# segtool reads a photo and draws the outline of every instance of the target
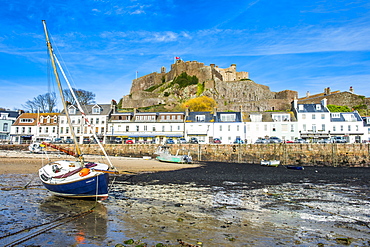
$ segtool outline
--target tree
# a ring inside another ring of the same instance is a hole
[[[327,108],[328,108],[330,112],[351,112],[351,109],[347,106],[343,106],[333,105],[329,104],[328,106],[327,104]]]
[[[217,106],[217,104],[214,99],[211,98],[206,96],[202,96],[200,97],[194,98],[187,101],[188,102],[183,103],[183,108],[189,108],[189,110],[194,111],[212,111],[215,106]]]
[[[47,113],[56,112],[57,101],[55,93],[45,93],[47,94],[39,95],[32,100],[28,100],[22,107],[23,107],[28,111],[32,113],[37,113],[35,112],[39,111],[43,113]]]
[[[86,105],[95,103],[95,94],[89,91],[86,91],[81,89],[77,89],[73,88],[73,90],[76,96],[78,101],[83,105]],[[72,95],[71,91],[68,89],[64,89],[63,92],[66,101],[67,101],[71,104],[76,104],[76,102]]]

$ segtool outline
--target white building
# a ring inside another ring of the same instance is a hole
[[[15,122],[11,127],[10,136],[11,134],[11,140],[13,143],[22,144],[44,141],[51,141],[58,137],[58,119],[59,113],[24,113],[19,116]]]
[[[107,127],[107,123],[110,115],[112,111],[112,104],[95,104],[93,105],[86,105],[82,106],[84,111],[85,115],[82,114],[77,107],[73,105],[69,105],[67,109],[71,120],[71,124],[76,135],[77,141],[80,143],[88,143],[93,140],[93,133],[95,133],[102,142],[106,133]],[[59,130],[59,137],[64,140],[68,139],[72,139],[72,136],[70,128],[68,124],[66,115],[63,110],[60,115]]]

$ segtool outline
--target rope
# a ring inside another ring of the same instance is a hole
[[[48,225],[50,225],[33,233],[29,234],[3,246],[6,247],[10,246],[9,247],[17,245],[22,243],[39,235],[59,226],[69,222],[85,216],[93,212],[95,207],[95,204],[91,209],[85,212],[80,213],[76,215],[69,216],[62,218],[60,218],[50,222],[38,225],[31,227],[12,233],[5,235],[0,237],[0,239],[3,239],[12,236],[14,236],[23,232],[29,231],[36,228]]]

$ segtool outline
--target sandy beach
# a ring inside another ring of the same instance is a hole
[[[48,154],[48,155],[32,153],[25,151],[8,151],[0,150],[0,174],[26,174],[37,173],[42,166],[52,161],[63,159],[71,159],[71,156],[60,154]],[[160,162],[154,159],[135,158],[125,157],[117,157],[111,156],[110,159],[112,163],[120,173],[132,173],[155,172],[176,170],[186,168],[193,168],[199,166],[198,164],[184,164],[166,163]],[[107,163],[106,159],[101,156],[85,155],[85,160],[89,161],[93,160],[97,162]]]

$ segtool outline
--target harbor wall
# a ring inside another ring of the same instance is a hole
[[[370,161],[369,157],[370,149],[370,145],[365,143],[343,144],[286,144],[284,143],[280,144],[191,144],[170,144],[173,155],[179,148],[192,155],[194,161],[211,161],[241,163],[254,163],[259,164],[261,160],[279,160],[285,165],[313,165],[336,166],[370,166]],[[154,153],[159,144],[105,144],[104,146],[108,154],[114,156],[137,157],[150,156],[155,159]],[[97,144],[82,144],[81,149],[84,154],[88,154],[103,155]],[[28,151],[28,145],[0,145],[0,150],[11,150]],[[73,150],[73,145],[62,144],[66,149]]]

